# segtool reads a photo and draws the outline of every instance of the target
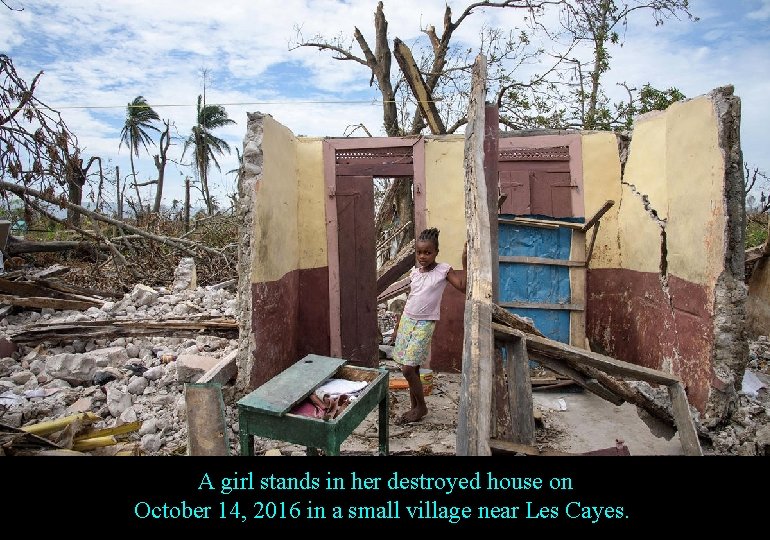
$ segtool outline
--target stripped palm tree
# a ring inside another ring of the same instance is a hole
[[[153,110],[144,97],[140,95],[127,105],[125,122],[121,132],[121,137],[119,148],[125,143],[130,152],[130,160],[133,182],[136,193],[139,210],[143,208],[136,177],[134,159],[134,155],[139,158],[139,151],[140,145],[148,152],[147,143],[154,144],[154,143],[147,130],[161,131],[151,123],[160,119],[159,115]]]
[[[184,144],[183,155],[187,152],[188,148],[192,147],[194,152],[194,167],[200,179],[202,192],[209,216],[214,213],[214,205],[209,191],[208,180],[208,171],[212,162],[219,171],[222,171],[215,155],[222,155],[225,151],[230,154],[230,147],[227,142],[213,135],[212,130],[237,123],[228,117],[226,110],[220,105],[207,105],[203,102],[202,95],[198,95],[197,108],[197,124],[193,127],[190,135]]]

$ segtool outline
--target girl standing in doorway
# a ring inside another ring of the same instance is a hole
[[[401,366],[401,370],[409,385],[411,409],[402,415],[398,423],[406,423],[418,421],[428,413],[420,377],[420,367],[427,359],[436,323],[439,319],[442,294],[447,283],[464,293],[466,289],[466,278],[464,272],[455,271],[449,264],[436,262],[436,258],[439,252],[439,231],[436,227],[423,230],[415,242],[416,264],[407,279],[410,284],[410,289],[404,309],[397,326],[393,355],[393,359]],[[467,261],[467,243],[462,254],[463,271]]]

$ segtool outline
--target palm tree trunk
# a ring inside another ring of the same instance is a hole
[[[133,152],[130,155],[130,161],[132,173],[133,183],[136,193],[138,206],[139,210],[135,209],[135,216],[138,220],[140,211],[143,210],[143,207],[141,198],[136,177],[135,168],[133,157]]]

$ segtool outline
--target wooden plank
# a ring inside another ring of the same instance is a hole
[[[585,232],[581,231],[573,230],[571,236],[570,260],[583,262],[582,267],[570,268],[569,272],[570,290],[570,300],[572,304],[586,306],[586,272],[585,263],[586,255]],[[570,313],[569,318],[569,341],[571,345],[581,348],[585,348],[585,339],[586,335],[585,324],[586,316],[584,310],[575,310]]]
[[[500,302],[499,305],[503,307],[518,308],[544,309],[557,310],[583,311],[585,308],[585,304],[561,303],[545,303],[523,302]]]
[[[696,456],[702,456],[703,454],[696,429],[693,421],[684,387],[681,382],[668,385],[668,391],[671,399],[673,416],[685,455]]]
[[[508,391],[511,422],[511,438],[512,442],[524,444],[535,444],[535,432],[534,411],[530,373],[529,359],[526,348],[526,338],[522,337],[513,341],[506,348],[508,353],[507,370]]]
[[[564,221],[547,220],[532,218],[521,218],[518,217],[514,218],[504,218],[499,220],[500,223],[504,223],[516,225],[533,226],[537,227],[541,226],[545,226],[549,228],[554,227],[563,227],[578,230],[582,230],[584,224]]]
[[[207,384],[185,384],[184,391],[185,397],[188,443],[187,448],[187,456],[229,456],[229,444],[226,425],[224,404],[220,385],[215,383]]]
[[[541,450],[537,447],[533,445],[522,444],[493,438],[489,442],[489,446],[492,454],[522,454],[530,456],[567,456],[580,455],[565,452],[550,448],[545,448]]]
[[[456,451],[459,456],[481,456],[490,455],[487,444],[491,427],[490,415],[492,408],[492,387],[494,379],[492,362],[493,346],[493,338],[491,328],[491,314],[490,303],[471,299],[466,304],[464,323],[464,356],[462,368],[463,374],[459,399]]]
[[[491,410],[493,371],[492,363],[493,339],[491,327],[492,311],[492,290],[490,226],[486,183],[484,177],[484,150],[486,79],[486,58],[479,53],[473,67],[468,109],[468,122],[465,133],[464,159],[465,177],[465,214],[467,241],[467,287],[464,317],[464,341],[462,370],[463,374],[459,402],[456,451],[458,455],[489,455],[490,414]]]
[[[236,361],[238,350],[235,350],[224,357],[198,379],[197,384],[217,383],[224,386],[231,380],[235,378],[238,370]]]
[[[381,159],[381,163],[364,163],[336,164],[336,174],[339,176],[385,176],[389,177],[404,176],[412,177],[413,173],[413,167],[412,163],[383,163]]]
[[[499,256],[499,263],[518,263],[525,264],[548,265],[574,267],[584,267],[585,261],[581,259],[572,259],[568,260],[560,259],[555,259],[540,257],[518,256]]]
[[[581,228],[582,232],[585,232],[599,222],[600,218],[614,205],[614,201],[608,199],[597,212],[587,220],[585,224]]]
[[[29,308],[50,308],[58,310],[86,310],[91,307],[100,307],[104,302],[73,300],[39,297],[33,297],[21,298],[16,296],[0,294],[0,303],[5,304]]]
[[[508,388],[505,365],[503,358],[503,351],[504,343],[501,344],[495,343],[494,358],[494,383],[492,387],[492,409],[491,416],[490,433],[492,437],[503,440],[512,441],[511,420],[511,411],[509,405],[509,401]]]
[[[491,258],[492,280],[492,302],[499,302],[499,274],[498,223],[497,219],[499,174],[498,175],[499,153],[499,111],[497,105],[486,103],[484,108],[485,126],[483,145],[484,155],[483,159],[484,175],[487,193],[487,207],[490,214],[489,224],[490,234],[490,244],[492,248]]]
[[[498,223],[513,225],[520,225],[524,226],[541,228],[550,229],[558,229],[558,225],[547,223],[523,223],[515,219],[505,218],[499,218]]]
[[[530,358],[545,367],[561,375],[568,377],[580,386],[615,405],[622,405],[625,401],[624,399],[600,384],[597,379],[587,377],[561,359],[551,358],[531,351]]]
[[[298,361],[238,401],[237,405],[247,410],[252,409],[271,415],[282,416],[294,405],[306,397],[324,381],[337,371],[337,369],[345,363],[343,359],[320,356],[311,354]]]
[[[610,374],[625,376],[652,383],[668,385],[681,381],[674,375],[657,370],[636,365],[593,352],[588,351],[546,338],[527,334],[527,349],[548,356],[565,359],[580,365],[585,364],[602,370]],[[521,332],[493,323],[494,330],[515,335],[524,336]]]
[[[415,266],[415,241],[413,238],[407,245],[403,247],[395,257],[380,268],[377,273],[377,279],[376,286],[377,296],[386,291],[394,282]]]
[[[498,304],[493,304],[492,309],[493,321],[528,334],[532,334],[543,337],[545,336],[528,320],[505,309]]]

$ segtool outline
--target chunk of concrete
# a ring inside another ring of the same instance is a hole
[[[218,363],[219,359],[213,356],[205,355],[183,354],[178,356],[176,361],[177,375],[177,381],[180,383],[196,383],[201,377]]]

